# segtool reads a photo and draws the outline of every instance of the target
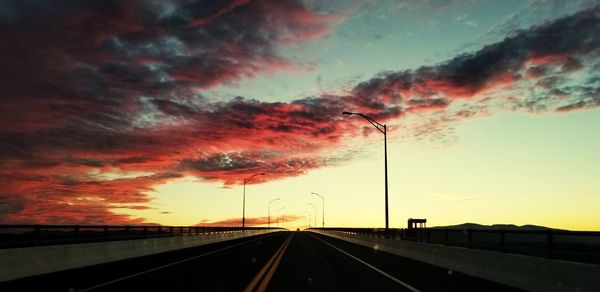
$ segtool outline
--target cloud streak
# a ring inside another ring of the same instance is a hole
[[[430,115],[425,126],[413,135],[427,135],[450,122],[473,117],[496,109],[567,112],[600,106],[600,82],[598,57],[600,45],[600,9],[596,7],[522,31],[472,53],[463,54],[440,64],[395,72],[384,72],[355,86],[343,94],[323,94],[285,102],[267,102],[239,97],[222,101],[210,100],[202,95],[203,90],[234,83],[242,79],[289,70],[301,70],[305,65],[286,59],[279,51],[285,46],[324,37],[347,16],[346,12],[313,11],[298,1],[216,1],[209,5],[202,1],[76,1],[45,2],[23,0],[2,4],[7,12],[0,16],[0,81],[0,223],[141,223],[146,219],[114,214],[117,208],[141,209],[150,201],[146,194],[156,185],[189,175],[234,186],[253,173],[266,172],[255,183],[298,175],[349,159],[331,155],[350,137],[362,135],[365,123],[341,116],[342,111],[362,112],[382,122],[392,121],[411,115]]]
[[[195,225],[197,226],[240,226],[243,218],[230,218],[226,219],[217,221],[203,221]],[[271,227],[276,227],[278,222],[280,225],[289,222],[293,222],[304,219],[304,216],[289,214],[290,215],[281,216],[278,218],[275,216],[271,216],[271,219],[270,223]],[[255,217],[245,218],[245,226],[264,226],[268,225],[269,221],[268,217]]]

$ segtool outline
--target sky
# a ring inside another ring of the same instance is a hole
[[[247,226],[314,227],[384,227],[384,140],[382,134],[362,117],[342,115],[342,111],[359,112],[387,126],[387,142],[390,228],[406,227],[407,218],[427,218],[429,227],[464,223],[534,225],[573,230],[600,230],[600,130],[600,6],[592,0],[455,1],[417,0],[289,1],[207,0],[135,1],[24,0],[0,2],[0,224],[143,224],[219,226],[240,226],[243,213],[244,180],[253,177],[245,185],[245,214]]]

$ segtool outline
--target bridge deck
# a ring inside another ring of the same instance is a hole
[[[492,282],[376,250],[337,239],[309,232],[278,232],[273,234],[262,235],[150,256],[27,278],[0,284],[0,290],[6,291],[21,290],[37,290],[43,286],[44,290],[107,291],[133,290],[138,291],[237,291],[245,290],[252,291],[428,291],[450,290],[507,291],[516,289]]]

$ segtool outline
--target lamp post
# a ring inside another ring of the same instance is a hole
[[[310,228],[310,223],[312,219],[311,220],[311,216],[310,212],[305,210],[304,212],[308,215],[308,228]]]
[[[322,228],[324,228],[324,196],[319,194],[315,192],[311,192],[311,194],[314,194],[321,198],[322,202]]]
[[[387,128],[385,124],[382,124],[367,116],[361,113],[347,112],[343,112],[344,115],[357,115],[362,117],[365,119],[384,135],[384,157],[385,179],[385,230],[386,235],[389,227],[388,204],[388,187],[387,154]]]
[[[315,216],[314,221],[314,226],[317,227],[316,218],[317,220],[316,216],[317,218],[316,211],[316,206],[314,204],[310,203],[306,203],[307,205],[311,205],[313,207]]]
[[[277,214],[277,227],[279,227],[279,212],[284,209],[286,209],[286,207],[282,207],[278,209]]]
[[[271,200],[270,200],[268,204],[268,226],[270,229],[270,207],[272,202],[278,200],[280,200],[280,198],[275,198]]]
[[[246,230],[245,229],[245,193],[246,183],[250,181],[259,175],[264,175],[264,173],[257,173],[243,180],[243,208],[242,227],[242,231]]]

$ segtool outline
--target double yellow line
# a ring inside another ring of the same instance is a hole
[[[293,236],[295,232],[291,232],[290,236],[286,240],[254,278],[251,282],[244,290],[244,292],[250,292],[254,291],[263,292],[266,288],[270,281],[280,262],[282,257],[290,243]]]

